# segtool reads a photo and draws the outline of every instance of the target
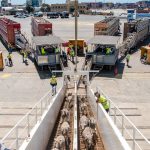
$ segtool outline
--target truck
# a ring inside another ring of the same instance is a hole
[[[47,14],[47,18],[51,19],[52,17],[54,19],[59,18],[59,13],[57,12],[48,12]]]
[[[86,41],[85,43],[84,39],[78,39],[77,42],[77,55],[79,56],[84,55],[85,48],[86,46]],[[72,45],[72,47],[75,51],[75,39],[70,39],[68,43],[68,47],[70,45]]]
[[[63,18],[69,18],[69,12],[68,11],[64,11],[60,13],[60,17]]]
[[[7,18],[0,18],[0,35],[1,39],[5,44],[7,47],[8,45],[11,46],[13,48],[18,48],[23,50],[27,50],[31,49],[29,47],[29,43],[27,39],[21,32],[21,27],[20,23],[18,23],[14,21]]]
[[[15,35],[21,32],[21,27],[20,23],[18,23],[12,20],[5,18],[0,18],[0,33],[1,39],[6,45],[11,44],[13,46],[17,45],[15,43]]]
[[[138,43],[139,44],[142,40],[143,42],[150,34],[150,19],[148,18],[142,18],[144,19],[139,19],[133,20],[129,22],[125,22],[124,25],[123,39],[123,43],[121,45],[119,49],[120,49],[120,52],[122,56],[126,55],[126,53],[134,51],[134,49]]]
[[[105,19],[94,24],[94,35],[106,35],[113,36],[119,33],[120,31],[120,21],[118,17],[107,17],[109,18],[105,18]]]
[[[34,55],[35,61],[39,69],[41,69],[45,66],[47,66],[51,68],[54,68],[61,67],[61,58],[63,54],[63,51],[61,50],[61,46],[63,42],[63,39],[62,41],[59,37],[51,35],[50,35],[48,36],[34,36],[32,40],[32,50]],[[45,52],[43,55],[42,51],[42,49],[43,47]],[[60,51],[56,52],[56,50],[57,49]]]
[[[105,66],[109,66],[110,68],[115,65],[118,59],[119,52],[120,38],[121,37],[115,36],[110,36],[98,35],[100,36],[95,36],[87,42],[89,43],[87,44],[91,44],[93,48],[91,51],[86,53],[86,59],[91,62],[91,68],[99,68]],[[108,55],[107,52],[107,51],[108,47],[110,51]]]
[[[52,23],[51,23],[48,21],[42,18],[38,17],[32,17],[31,22],[31,29],[33,36],[40,36],[51,35],[52,33]]]

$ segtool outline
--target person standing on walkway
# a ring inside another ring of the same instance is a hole
[[[56,89],[57,83],[57,79],[55,75],[52,75],[51,80],[50,78],[50,83],[52,87],[52,96],[56,94]]]
[[[28,61],[28,55],[26,51],[24,53],[24,61],[27,65]]]
[[[129,67],[130,56],[129,52],[126,57],[127,67]]]
[[[12,47],[10,43],[8,43],[8,50],[10,54],[12,51]]]
[[[7,57],[8,58],[8,62],[10,67],[13,66],[12,57],[10,52]]]
[[[72,59],[70,57],[70,53],[71,49],[69,46],[67,49],[67,55],[68,59]]]
[[[41,53],[42,55],[46,55],[46,52],[44,47],[41,47]]]
[[[70,52],[70,55],[72,59],[73,64],[74,62],[75,53],[73,49],[73,47]]]

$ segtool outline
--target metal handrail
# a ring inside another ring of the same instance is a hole
[[[114,122],[116,125],[116,119],[117,119],[119,120],[116,115],[116,109],[121,115],[123,119],[124,117],[124,121],[126,119],[132,127],[133,131],[134,130],[133,133],[134,134],[135,134],[134,132],[136,132],[144,139],[142,140],[146,140],[145,141],[150,147],[150,142],[139,130],[127,116],[117,107],[119,106],[116,106],[116,104],[102,91],[104,90],[102,90],[98,87],[97,86],[97,91],[101,93],[106,97],[110,104],[110,110],[112,107],[111,108],[112,104],[114,106],[113,110],[114,108]],[[135,135],[132,136],[131,134],[131,138],[133,139],[134,144],[136,144],[139,148],[141,150],[142,150],[142,149],[136,141]],[[122,124],[122,121],[118,121],[120,122],[122,126],[122,131],[123,129],[124,128],[127,132],[126,126],[125,128],[125,124]],[[135,150],[135,146],[133,145],[132,144],[132,149]],[[109,110],[109,114],[110,116],[110,112]],[[122,135],[123,136],[124,136],[123,132]],[[130,135],[129,133],[128,135]]]
[[[34,125],[41,119],[39,118],[38,120],[38,110],[36,109],[39,109],[41,113],[40,112],[41,117],[42,115],[47,108],[48,107],[46,107],[43,105],[41,104],[50,104],[50,102],[48,102],[48,99],[52,98],[50,97],[49,96],[47,100],[47,96],[52,92],[49,91],[38,101],[26,115],[22,117],[12,129],[4,136],[0,142],[0,146],[2,144],[4,148],[5,144],[5,140],[9,139],[9,137],[12,133],[16,132],[16,134],[15,138],[10,144],[10,145],[14,145],[14,144],[16,140],[16,146],[15,144],[16,148],[15,146],[16,150],[20,149],[19,148],[19,144],[18,139],[19,141],[19,136],[20,134],[18,132],[19,125],[21,125],[21,123],[25,123],[25,127],[21,130],[24,131],[25,129],[27,134],[28,132],[28,137],[25,138],[25,139],[30,137],[30,129],[31,131],[29,123],[31,123],[30,121],[32,121],[33,122],[35,118],[35,123]],[[31,116],[33,111],[35,111],[35,114],[32,114],[36,117],[33,119],[29,121],[30,114]],[[23,133],[22,131],[21,133]]]

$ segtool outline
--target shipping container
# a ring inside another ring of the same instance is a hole
[[[20,32],[20,28],[21,28],[20,24],[12,20],[5,18],[0,18],[0,34],[1,38],[6,44],[10,43],[11,45],[15,45],[15,34],[19,32]]]
[[[51,23],[48,21],[42,18],[36,17],[32,17],[31,23],[31,27],[32,33],[34,36],[43,36],[47,35],[52,34],[52,23]]]
[[[0,51],[0,70],[3,70],[4,66],[3,59],[2,51]]]

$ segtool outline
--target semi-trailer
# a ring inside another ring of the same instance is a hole
[[[33,36],[40,36],[51,35],[52,33],[52,23],[51,23],[48,21],[42,18],[38,17],[33,17],[31,20],[31,29]]]

